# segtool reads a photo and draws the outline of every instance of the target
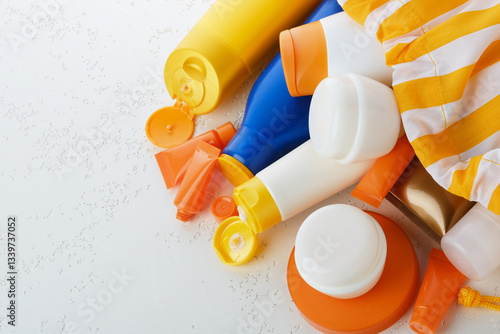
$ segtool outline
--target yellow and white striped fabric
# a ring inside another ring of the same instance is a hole
[[[406,133],[420,160],[436,181],[451,192],[468,199],[479,202],[500,216],[500,0],[337,0],[349,16],[365,26],[367,32],[375,34],[385,48],[387,65],[394,67],[393,85]]]

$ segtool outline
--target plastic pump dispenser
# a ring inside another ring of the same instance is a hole
[[[342,12],[330,16],[319,21],[284,31],[280,35],[280,45],[284,71],[288,88],[292,96],[299,96],[312,95],[316,87],[324,78],[350,72],[366,76],[389,86],[392,84],[392,69],[385,64],[385,55],[382,46],[374,36],[370,36],[365,32],[364,27]]]
[[[354,206],[339,204],[322,207],[313,213],[302,223],[296,237],[295,248],[295,260],[299,274],[309,285],[318,291],[335,298],[346,299],[354,298],[364,294],[374,287],[381,277],[384,268],[387,252],[387,245],[384,233],[376,220],[371,216]]]
[[[152,142],[163,147],[173,147],[189,139],[194,131],[193,118],[197,115],[205,114],[214,110],[232,91],[240,86],[246,78],[257,71],[264,61],[275,49],[279,32],[301,23],[321,1],[279,0],[270,1],[262,0],[245,1],[241,0],[228,1],[218,0],[196,24],[170,55],[165,66],[164,75],[167,91],[176,102],[173,107],[161,108],[151,115],[146,126],[146,133]]]
[[[309,139],[308,114],[311,98],[307,97],[294,98],[289,94],[283,71],[281,56],[279,53],[271,62],[259,77],[252,88],[246,105],[245,112],[241,127],[231,142],[224,150],[219,160],[219,168],[223,174],[233,185],[237,186],[248,180],[263,169]],[[336,1],[324,0],[307,20],[306,22],[312,22],[343,10]]]
[[[318,153],[325,157],[334,159],[341,163],[351,163],[380,157],[389,153],[397,141],[400,131],[401,119],[394,93],[392,89],[376,81],[357,74],[350,73],[335,77],[330,77],[323,80],[317,87],[312,98],[309,119],[309,125],[311,140]]]
[[[466,276],[471,279],[476,280],[481,280],[485,278],[500,266],[500,217],[483,206],[477,203],[464,215],[460,221],[447,232],[441,241],[441,245],[444,252],[452,264]]]

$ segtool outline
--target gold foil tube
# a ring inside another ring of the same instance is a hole
[[[469,211],[475,203],[453,194],[449,192],[436,183],[416,157],[409,165],[395,184],[389,193],[386,198],[436,242],[440,243],[441,239],[449,229]]]

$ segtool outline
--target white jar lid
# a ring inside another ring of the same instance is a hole
[[[399,136],[401,124],[401,119],[393,90],[382,83],[357,74],[350,73],[335,77],[329,77],[323,80],[317,87],[311,101],[309,117],[309,129],[311,140],[318,153],[324,157],[334,159],[344,164],[379,158],[392,150]]]
[[[378,281],[383,271],[387,253],[387,245],[384,233],[377,221],[369,215],[358,208],[349,205],[337,204],[321,208],[310,215],[301,226],[296,237],[295,252],[295,259],[298,271],[302,278],[312,287],[318,291],[330,296],[343,299],[355,298],[369,291]]]

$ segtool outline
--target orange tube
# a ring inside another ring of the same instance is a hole
[[[365,175],[352,192],[351,195],[377,208],[380,206],[383,200],[415,155],[414,151],[406,136],[399,138],[394,148],[386,155],[377,159],[370,169]]]
[[[426,334],[431,334],[435,332],[450,305],[455,298],[466,277],[454,267],[446,257],[442,250],[432,249],[429,256],[429,261],[425,275],[415,304],[414,311],[409,324],[410,328],[417,333]]]
[[[221,150],[201,140],[197,145],[193,156],[182,181],[177,194],[174,200],[174,204],[178,207],[176,218],[186,223],[195,214],[199,212],[203,203],[203,200],[218,158],[220,154]]]
[[[170,149],[165,150],[155,155],[158,164],[168,190],[169,189],[175,186],[183,177],[199,142],[203,141],[222,150],[227,145],[234,135],[237,132],[231,123],[227,122],[214,130],[211,130],[200,135],[180,145]]]

